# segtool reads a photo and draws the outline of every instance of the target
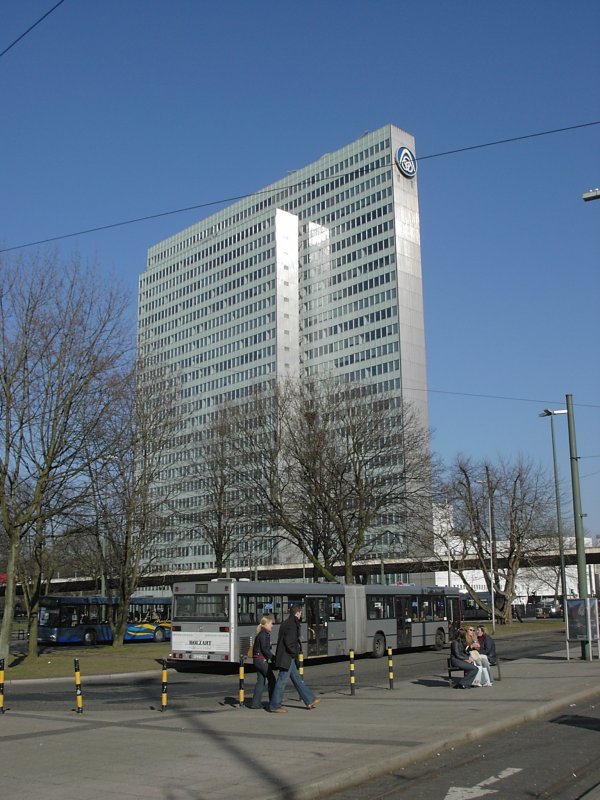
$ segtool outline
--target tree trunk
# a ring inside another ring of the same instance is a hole
[[[16,597],[16,585],[14,576],[16,575],[20,546],[20,541],[14,532],[9,545],[7,563],[7,581],[5,593],[4,615],[0,627],[0,658],[8,660],[10,652],[10,640]]]
[[[36,604],[35,610],[31,614],[28,621],[29,640],[28,643],[28,657],[37,658],[39,654],[38,647],[38,605]]]

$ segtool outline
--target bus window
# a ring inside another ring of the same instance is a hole
[[[434,621],[442,621],[447,618],[446,611],[446,602],[444,597],[438,597],[432,599],[433,609],[433,617]]]
[[[238,623],[241,625],[257,625],[257,620],[256,597],[253,595],[240,595],[238,598]]]
[[[294,595],[284,595],[282,598],[282,608],[284,617],[287,618],[290,610],[293,606],[298,606],[302,608],[302,614],[301,621],[306,621],[305,610],[305,600],[304,596]]]
[[[385,619],[393,619],[395,616],[394,604],[394,600],[393,596],[387,595],[382,597],[383,603],[384,614],[383,615]]]
[[[374,620],[381,619],[383,614],[382,598],[379,596],[367,596],[367,619]]]
[[[345,619],[344,596],[332,596],[328,598],[328,611],[329,621],[342,621]]]
[[[394,618],[394,600],[392,595],[374,595],[367,597],[367,618],[370,620],[387,619]]]
[[[59,623],[60,627],[76,627],[79,623],[79,612],[78,608],[72,605],[65,605],[60,607],[60,621]]]
[[[282,622],[281,609],[281,598],[270,596],[262,595],[256,597],[256,613],[257,617],[256,621],[257,625],[262,616],[271,616],[276,624]]]
[[[419,617],[420,621],[432,621],[433,617],[432,604],[430,598],[421,598],[421,604],[420,613]]]
[[[174,614],[179,619],[185,621],[185,619],[200,621],[219,621],[228,622],[229,598],[227,595],[177,595],[174,599],[176,604]]]
[[[41,626],[58,627],[60,620],[60,613],[58,608],[50,608],[42,606],[40,608],[40,616],[39,620]]]
[[[411,619],[414,623],[419,621],[419,605],[417,596],[412,596],[411,599],[411,612],[410,610]]]

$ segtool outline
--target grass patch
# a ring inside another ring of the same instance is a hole
[[[17,680],[22,679],[68,677],[74,676],[74,658],[79,659],[81,675],[102,675],[153,670],[160,672],[162,661],[168,657],[171,643],[135,642],[115,648],[109,645],[100,645],[88,647],[69,647],[45,648],[36,659],[22,654],[11,652],[5,673],[5,680]]]
[[[556,630],[565,630],[565,625],[563,619],[545,619],[525,618],[522,624],[515,620],[509,625],[496,625],[496,631],[492,634],[492,624],[490,620],[468,620],[463,622],[463,625],[468,622],[469,627],[476,627],[481,624],[485,626],[487,633],[493,636],[494,639],[498,639],[521,635],[528,635],[538,632],[546,632]]]
[[[156,670],[158,674],[163,660],[168,657],[171,643],[135,642],[115,648],[109,645],[99,645],[88,647],[68,647],[44,648],[36,659],[17,652],[13,642],[13,651],[8,660],[4,679],[9,680],[40,678],[70,677],[74,676],[74,658],[79,659],[82,677],[86,675],[102,675]],[[564,621],[559,619],[525,619],[522,624],[516,621],[511,625],[497,625],[494,638],[501,639],[512,636],[524,635],[555,630],[564,630]],[[482,620],[487,630],[491,633],[491,621]],[[475,626],[480,623],[476,620],[468,620],[469,625]],[[24,650],[27,646],[24,641],[18,649]]]

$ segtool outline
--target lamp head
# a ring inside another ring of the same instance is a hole
[[[567,409],[552,410],[548,409],[544,409],[544,411],[540,412],[539,415],[540,417],[544,417],[562,414],[566,414],[568,413]]]

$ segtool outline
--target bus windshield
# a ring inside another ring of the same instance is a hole
[[[229,595],[207,595],[184,594],[174,596],[174,617],[181,620],[208,622],[218,621],[227,622],[229,618]]]

